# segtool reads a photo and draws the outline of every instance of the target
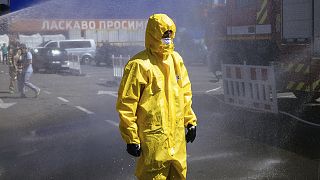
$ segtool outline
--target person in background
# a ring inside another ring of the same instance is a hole
[[[23,89],[23,83],[24,79],[22,73],[23,69],[22,54],[22,50],[19,45],[19,47],[17,47],[17,50],[15,54],[14,59],[17,63],[17,80],[18,90],[20,94],[22,93]]]
[[[25,44],[21,44],[22,53],[21,55],[19,64],[22,69],[21,76],[20,74],[18,82],[19,84],[19,90],[21,94],[21,98],[26,98],[25,91],[26,93],[26,87],[28,87],[34,91],[35,95],[35,97],[38,97],[40,93],[40,88],[32,84],[30,81],[31,76],[33,72],[32,63],[32,56],[31,52],[28,51],[26,46]]]
[[[14,58],[14,47],[10,46],[9,45],[8,56],[8,61],[9,71],[10,79],[9,90],[10,94],[14,94],[16,88],[14,87],[16,87],[17,73],[17,60],[18,59]]]
[[[145,49],[130,59],[125,67],[123,77],[119,87],[117,104],[116,108],[119,113],[120,119],[119,127],[122,137],[127,145],[127,151],[131,156],[139,157],[135,174],[139,180],[164,179],[173,179],[182,180],[186,179],[187,171],[187,160],[186,143],[195,141],[197,120],[191,106],[192,102],[192,96],[191,85],[185,65],[182,58],[174,49],[173,39],[175,38],[176,27],[173,21],[166,14],[155,14],[149,17],[147,25],[145,39]]]
[[[8,64],[8,46],[7,48],[6,43],[3,43],[3,46],[1,47],[2,55],[3,64]]]

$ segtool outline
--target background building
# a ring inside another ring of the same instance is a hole
[[[35,34],[46,35],[62,35],[67,39],[77,39],[81,38],[94,39],[97,43],[108,42],[119,45],[144,45],[144,37],[145,29],[148,17],[154,13],[166,13],[173,18],[181,31],[189,30],[198,36],[200,31],[198,27],[199,22],[194,15],[196,11],[196,5],[195,1],[189,0],[176,0],[172,1],[158,0],[125,0],[121,1],[117,0],[110,0],[106,1],[96,0],[83,1],[73,0],[33,0],[29,1],[23,0],[11,0],[13,14],[8,16],[9,22],[9,30],[10,34],[19,37],[19,35],[30,36]]]

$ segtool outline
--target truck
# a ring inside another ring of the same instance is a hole
[[[205,36],[207,47],[210,52],[209,61],[211,71],[216,72],[220,63],[227,64],[242,64],[264,66],[273,65],[275,70],[276,84],[277,92],[292,92],[297,98],[303,102],[309,102],[314,101],[320,97],[320,1],[316,0],[227,0],[218,4],[210,2],[203,7],[205,19]]]
[[[10,0],[0,0],[0,7],[1,11],[0,12],[0,16],[6,14],[10,12]]]

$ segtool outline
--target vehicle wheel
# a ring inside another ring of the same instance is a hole
[[[33,72],[35,73],[39,73],[39,68],[37,67],[33,67]]]
[[[81,60],[81,64],[90,64],[92,62],[92,58],[89,56],[84,56]]]
[[[311,92],[297,91],[292,92],[294,93],[294,94],[301,102],[306,103],[314,102],[315,101],[319,98],[320,98],[320,92]]]

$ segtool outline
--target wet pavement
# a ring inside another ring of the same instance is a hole
[[[30,91],[30,98],[20,99],[17,94],[11,95],[7,93],[8,78],[7,67],[0,64],[0,75],[0,98],[5,103],[17,103],[13,106],[4,109],[0,108],[0,179],[116,179],[123,180],[135,179],[133,175],[136,159],[129,156],[125,150],[125,145],[120,136],[117,125],[118,117],[115,108],[117,86],[107,86],[106,82],[113,81],[112,68],[89,66],[82,66],[86,76],[73,76],[54,74],[35,74],[30,80],[42,88],[42,93],[39,98],[33,98]],[[188,65],[190,78],[193,85],[193,107],[199,121],[196,142],[187,145],[188,151],[188,179],[201,180],[216,180],[269,179],[282,180],[319,179],[320,139],[319,128],[302,123],[294,118],[281,114],[272,114],[246,110],[232,107],[223,103],[223,90],[221,86],[221,80],[217,82],[204,65]],[[281,99],[280,104],[281,110],[293,114],[295,99]],[[315,107],[311,112],[307,112],[295,114],[301,118],[314,120],[319,116]]]
[[[196,104],[198,100],[202,103],[201,109],[195,108],[198,113],[198,117],[201,121],[203,126],[199,126],[199,132],[196,146],[189,145],[189,152],[193,152],[195,156],[200,154],[203,156],[195,157],[189,157],[189,170],[198,172],[189,175],[190,179],[218,179],[314,179],[318,179],[318,172],[320,143],[309,140],[312,138],[319,138],[319,129],[314,129],[298,123],[290,118],[276,115],[261,113],[244,111],[243,109],[234,108],[221,103],[213,104],[211,102],[222,96],[211,96],[211,98],[205,97],[195,98]],[[201,150],[196,148],[201,146]],[[201,174],[200,178],[196,176]]]

